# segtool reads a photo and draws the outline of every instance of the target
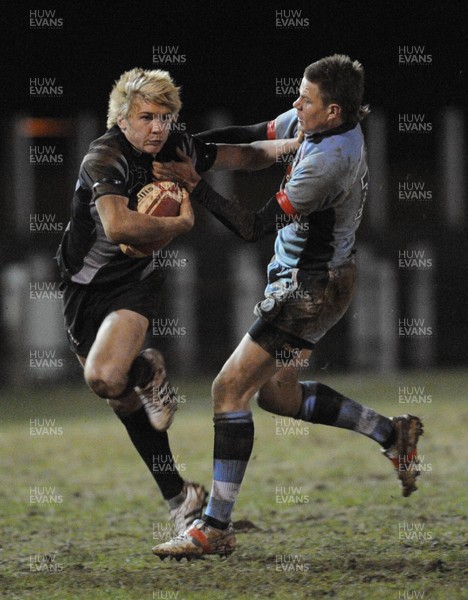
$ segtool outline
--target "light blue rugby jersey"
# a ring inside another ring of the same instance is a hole
[[[275,243],[275,256],[269,266],[269,283],[273,283],[279,279],[290,280],[295,277],[294,271],[298,269],[314,273],[327,271],[347,262],[352,257],[356,231],[360,223],[368,188],[368,172],[364,139],[361,128],[358,123],[355,127],[340,127],[324,134],[307,135],[296,155],[290,172],[285,178],[277,195],[278,202],[285,212],[284,221],[289,224],[279,229]],[[268,137],[278,139],[296,137],[298,125],[296,111],[292,109],[279,116],[269,124]]]

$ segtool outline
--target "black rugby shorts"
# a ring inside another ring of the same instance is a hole
[[[156,272],[141,281],[122,284],[117,283],[99,287],[92,287],[69,282],[62,282],[60,288],[63,293],[63,310],[65,327],[70,347],[73,352],[83,357],[87,356],[95,340],[98,331],[105,317],[118,309],[127,309],[145,316],[151,324],[153,318],[157,317],[162,297],[162,285],[164,281],[164,275],[160,272]]]

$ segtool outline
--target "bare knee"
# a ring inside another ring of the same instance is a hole
[[[127,374],[122,372],[120,369],[110,364],[96,364],[88,360],[85,366],[84,375],[86,382],[96,395],[103,398],[115,398],[121,395],[125,389],[128,379]]]
[[[222,407],[229,393],[232,389],[233,385],[232,378],[228,377],[222,370],[215,378],[212,385],[212,396],[215,408],[215,410]]]
[[[241,379],[234,374],[225,371],[221,371],[214,380],[212,386],[212,395],[215,412],[223,412],[227,410],[243,410],[246,404],[241,386]]]

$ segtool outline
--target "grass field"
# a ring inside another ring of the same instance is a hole
[[[0,588],[2,597],[13,599],[189,599],[308,598],[379,599],[421,598],[450,600],[468,598],[466,571],[466,454],[463,449],[468,421],[467,372],[439,373],[405,373],[382,377],[363,375],[324,377],[320,380],[388,415],[412,412],[424,418],[426,431],[419,449],[423,471],[419,481],[419,491],[406,499],[401,497],[395,473],[374,442],[347,431],[278,419],[255,408],[255,446],[234,516],[239,533],[237,550],[227,561],[214,557],[192,562],[161,562],[151,554],[151,546],[170,537],[171,531],[164,505],[145,467],[127,439],[124,429],[105,404],[82,387],[70,389],[37,389],[14,394],[3,389],[1,436],[0,504],[1,520]],[[212,429],[208,382],[183,386],[189,401],[179,412],[171,431],[173,452],[184,476],[210,485],[211,476]],[[402,388],[418,388],[419,404],[404,404]]]

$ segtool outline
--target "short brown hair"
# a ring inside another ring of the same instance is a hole
[[[362,105],[364,93],[364,69],[358,61],[353,61],[346,55],[335,54],[321,59],[311,64],[305,69],[304,76],[307,80],[318,85],[322,101],[327,105],[333,103],[337,104],[342,108],[343,121],[352,123],[363,119],[370,111],[368,105]]]

